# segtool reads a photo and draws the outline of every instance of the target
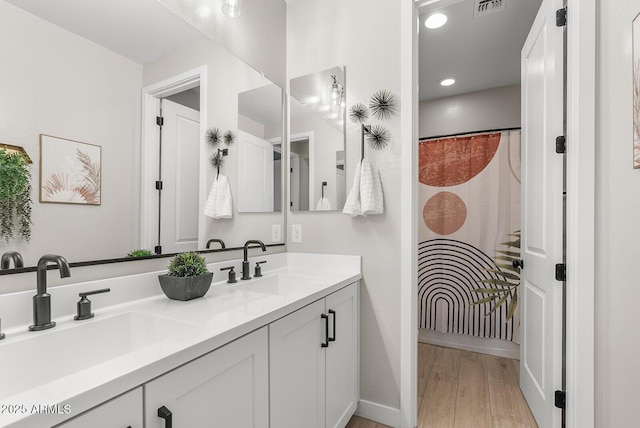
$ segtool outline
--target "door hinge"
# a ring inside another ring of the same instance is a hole
[[[556,137],[556,153],[560,154],[564,154],[566,151],[566,137],[564,136],[560,136]]]
[[[559,9],[556,12],[556,26],[559,27],[563,27],[567,25],[567,7]]]
[[[156,180],[155,185],[156,190],[162,190],[163,188],[163,182],[161,181],[157,181]]]
[[[156,118],[156,122],[157,126],[158,126],[162,127],[164,123],[164,118],[161,116],[157,116]]]
[[[556,390],[555,393],[555,398],[554,403],[555,407],[562,409],[566,409],[566,392],[564,391]]]
[[[566,265],[563,263],[559,264],[556,264],[555,269],[555,279],[558,281],[566,281]]]

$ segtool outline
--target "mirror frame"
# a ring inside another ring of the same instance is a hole
[[[111,264],[125,262],[149,260],[173,257],[181,253],[167,253],[165,254],[156,254],[148,256],[115,258],[111,259],[104,259],[75,262],[69,262],[69,267],[72,268]],[[33,272],[37,272],[37,266],[28,266],[28,267],[4,269],[0,269],[0,276],[14,274]],[[198,250],[193,252],[200,254],[220,253],[241,250],[245,247],[227,247],[228,248]],[[283,246],[287,244],[283,243],[265,244],[265,247],[269,248]],[[53,270],[58,269],[58,266],[52,264],[47,265],[47,270]],[[252,245],[247,248],[261,248],[257,245]]]

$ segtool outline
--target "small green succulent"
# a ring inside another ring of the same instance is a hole
[[[173,258],[172,258],[168,267],[168,276],[181,277],[186,277],[203,275],[209,272],[206,266],[204,258],[194,252],[187,252],[178,254]]]
[[[127,255],[130,257],[141,257],[150,256],[154,254],[149,250],[145,249],[144,249],[137,249],[132,251]]]

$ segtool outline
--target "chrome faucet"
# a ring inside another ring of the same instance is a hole
[[[219,243],[220,244],[222,249],[226,248],[224,241],[221,239],[210,239],[206,244],[206,248],[209,249],[211,244],[215,242]]]
[[[33,320],[34,324],[29,327],[29,331],[38,331],[48,329],[55,326],[55,322],[51,322],[51,303],[50,296],[47,292],[46,276],[47,272],[47,266],[49,262],[57,264],[60,271],[60,278],[70,277],[70,270],[69,265],[64,257],[57,255],[47,254],[40,257],[37,267],[37,293],[33,298]]]
[[[13,260],[14,268],[22,268],[24,265],[23,259],[20,253],[15,251],[9,251],[2,254],[0,261],[0,269],[10,269],[10,261]]]
[[[248,240],[244,245],[244,256],[242,266],[242,275],[241,280],[248,280],[252,278],[249,274],[250,270],[250,265],[248,261],[248,249],[250,244],[257,244],[261,247],[263,252],[267,250],[263,242],[259,240]]]

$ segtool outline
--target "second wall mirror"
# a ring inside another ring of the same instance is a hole
[[[342,210],[346,199],[345,154],[345,114],[346,90],[346,73],[344,67],[334,67],[329,69],[291,79],[290,84],[290,133],[289,138],[290,148],[289,152],[290,162],[290,211],[325,211]]]

